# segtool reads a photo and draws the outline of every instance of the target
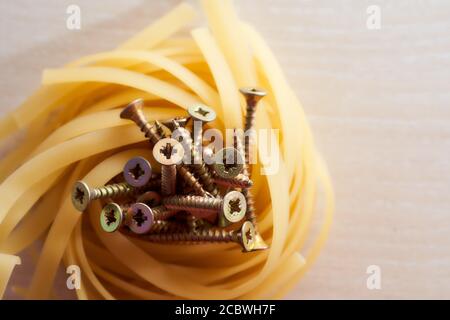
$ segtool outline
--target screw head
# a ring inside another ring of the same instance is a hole
[[[108,203],[102,210],[100,216],[100,225],[104,231],[109,233],[117,231],[122,224],[123,218],[123,213],[121,208],[118,204],[114,203]]]
[[[178,126],[182,128],[184,128],[189,120],[191,118],[189,117],[174,117],[176,118],[161,121],[161,123],[172,131],[174,131]]]
[[[184,149],[181,143],[176,140],[172,138],[164,138],[156,143],[153,149],[153,155],[156,161],[163,165],[172,165],[179,164],[182,160],[184,156]]]
[[[127,218],[127,224],[131,231],[137,234],[144,234],[149,232],[154,222],[154,216],[152,211],[149,206],[143,203],[135,203],[131,205],[127,212],[129,218]]]
[[[215,111],[211,108],[205,105],[200,104],[196,104],[189,107],[188,110],[189,115],[195,120],[205,122],[210,122],[215,120],[216,119],[216,115]]]
[[[136,114],[141,110],[144,104],[144,100],[142,98],[138,98],[130,103],[124,108],[120,114],[120,118],[125,119],[133,119]]]
[[[253,105],[256,105],[260,99],[267,95],[266,91],[260,88],[254,87],[244,87],[239,89],[239,90],[243,95],[247,101],[248,102]]]
[[[244,251],[248,252],[254,250],[256,232],[254,226],[250,221],[245,221],[241,228],[241,244],[243,248]]]
[[[152,173],[152,169],[151,165],[145,158],[141,157],[135,157],[126,162],[123,171],[123,175],[126,182],[130,185],[134,187],[142,187],[146,185],[149,181],[151,177]]]
[[[245,216],[247,209],[247,205],[245,197],[241,192],[235,191],[230,191],[224,196],[222,204],[222,214],[229,222],[234,223],[241,221]]]
[[[89,204],[91,195],[89,186],[84,182],[82,181],[77,181],[74,185],[72,189],[71,198],[73,204],[76,209],[82,212],[86,209]]]
[[[241,153],[236,149],[231,147],[227,147],[222,149],[217,152],[214,158],[214,162],[213,167],[217,175],[223,178],[233,178],[237,176],[243,169],[244,159]]]
[[[153,191],[149,191],[144,193],[137,198],[137,202],[143,203],[149,206],[150,207],[154,207],[160,205],[161,201],[161,197],[157,192]]]

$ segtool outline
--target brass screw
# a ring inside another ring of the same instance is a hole
[[[120,114],[121,119],[127,119],[131,120],[137,124],[140,129],[150,141],[152,145],[156,144],[161,138],[160,134],[160,130],[158,128],[158,123],[155,128],[155,126],[151,126],[147,120],[142,110],[143,103],[144,103],[143,99],[136,99],[129,104],[124,108]]]
[[[158,221],[165,220],[166,220],[175,215],[178,211],[176,210],[170,210],[163,206],[152,207],[151,209],[153,213],[154,219]]]
[[[246,216],[248,221],[251,221],[254,226],[255,232],[255,241],[254,250],[264,250],[269,248],[258,231],[256,214],[255,211],[253,195],[250,189],[243,189],[242,192],[246,200],[247,204],[247,211]],[[239,152],[243,153],[243,146],[241,138],[235,130],[234,138],[235,137],[234,141],[235,147]],[[242,174],[249,176],[247,164],[247,159],[243,166]]]
[[[214,121],[216,117],[216,113],[213,109],[209,107],[204,105],[198,104],[199,105],[194,105],[188,108],[188,112],[195,123],[200,123],[199,127],[194,126],[193,130],[194,138],[193,145],[191,145],[191,152],[193,160],[192,167],[196,175],[202,183],[205,190],[212,194],[214,196],[218,195],[218,190],[216,186],[213,181],[211,174],[208,169],[202,160],[203,124],[209,122]]]
[[[202,128],[204,123],[210,122],[215,120],[216,116],[215,111],[211,108],[204,105],[199,104],[188,107],[188,112],[193,120],[194,121],[194,126],[193,131],[194,138],[193,153],[200,153],[202,145],[203,137],[203,132]],[[197,122],[201,125],[197,128],[195,125]],[[194,159],[200,160],[195,155]]]
[[[220,243],[235,242],[240,244],[244,252],[249,252],[254,250],[255,240],[255,232],[253,224],[247,220],[238,231],[227,231],[223,229],[212,228],[208,229],[202,229],[196,232],[165,233],[155,234],[149,234],[145,236],[146,240],[159,243],[166,242],[173,243],[186,242],[198,244],[208,242],[216,242]]]
[[[144,193],[137,198],[136,202],[140,202],[145,204],[149,206],[150,207],[154,207],[160,205],[161,201],[161,197],[157,192],[153,191],[149,191]]]
[[[191,212],[194,215],[198,217],[203,218],[208,215],[220,213],[227,222],[234,223],[240,221],[245,215],[247,208],[246,200],[243,194],[237,191],[229,191],[223,199],[188,195],[186,196],[173,196],[164,198],[162,202],[165,207],[175,210],[183,210]]]
[[[184,128],[189,120],[191,118],[189,117],[177,117],[170,119],[161,121],[161,123],[172,131],[176,130],[176,127],[176,126],[180,127]]]
[[[239,175],[233,178],[228,178],[230,179],[219,177],[214,177],[214,181],[216,184],[230,188],[239,188],[243,189],[250,188],[253,184],[252,180],[248,178],[248,176],[241,174],[239,174]]]
[[[149,181],[152,175],[152,169],[151,165],[147,160],[142,157],[134,157],[128,161],[125,165],[123,171],[124,178],[126,182],[130,185],[134,187],[142,187],[146,185]]]
[[[135,191],[131,186],[126,183],[122,183],[107,185],[97,188],[90,188],[85,182],[81,181],[77,181],[74,185],[72,189],[71,198],[73,204],[76,209],[80,211],[84,211],[88,206],[90,202],[97,199],[110,197],[111,198],[130,194]]]
[[[213,165],[214,170],[217,175],[222,178],[233,178],[237,176],[243,169],[245,161],[244,161],[242,153],[234,148],[228,147],[220,150],[216,153],[215,157],[215,161]]]
[[[164,138],[159,141],[155,145],[153,149],[153,155],[156,161],[158,161],[161,165],[161,190],[163,195],[166,196],[174,194],[176,190],[176,179],[177,169],[176,165],[182,161],[184,154],[184,150],[182,146],[179,142],[174,139],[170,138]]]
[[[253,129],[255,118],[256,111],[256,107],[260,99],[262,99],[268,93],[264,90],[259,88],[251,87],[245,87],[239,89],[243,95],[246,101],[246,116],[245,120],[244,131],[248,133],[245,137],[245,158],[247,163],[249,163],[250,149],[251,145],[250,144],[250,130]]]

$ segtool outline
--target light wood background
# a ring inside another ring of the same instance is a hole
[[[336,217],[328,243],[314,267],[288,297],[292,299],[315,298],[450,298],[450,83],[450,2],[446,0],[281,0],[235,1],[241,17],[254,24],[269,42],[302,102],[313,128],[317,144],[327,160],[335,184],[337,199]],[[175,1],[112,0],[108,1],[15,0],[0,2],[0,110],[2,114],[15,107],[39,85],[41,70],[47,67],[56,67],[83,55],[113,48],[179,2]],[[73,2],[81,7],[82,27],[80,31],[66,30],[66,7]],[[366,286],[368,265],[377,265],[382,269],[382,290],[368,290]],[[366,9],[369,5],[378,5],[381,10],[381,30],[368,30]],[[17,284],[28,278],[27,270],[22,270],[14,277]]]

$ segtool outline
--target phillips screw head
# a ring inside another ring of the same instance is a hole
[[[102,210],[100,216],[100,225],[104,231],[109,233],[117,231],[122,224],[123,220],[123,215],[122,208],[118,204],[114,203],[108,203]]]
[[[233,178],[240,174],[243,169],[244,159],[241,153],[234,148],[228,147],[219,150],[215,155],[213,167],[216,173],[219,177],[226,178]]]
[[[241,221],[245,216],[247,209],[246,199],[242,193],[237,191],[229,191],[224,197],[222,203],[222,207],[221,209],[224,216],[229,222],[234,223]]]
[[[123,175],[126,182],[130,185],[134,187],[142,187],[146,185],[149,181],[152,175],[152,169],[151,165],[147,160],[142,157],[134,157],[128,161],[125,165],[123,171]]]
[[[91,192],[89,187],[85,182],[81,181],[77,181],[74,185],[72,189],[71,198],[73,204],[76,209],[80,211],[84,211],[87,207],[89,204],[91,197]]]
[[[216,119],[216,115],[215,111],[211,108],[207,106],[200,104],[196,104],[189,107],[188,110],[189,115],[194,119],[192,120],[200,121],[204,123],[213,121]]]

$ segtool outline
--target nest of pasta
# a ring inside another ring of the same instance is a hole
[[[188,5],[182,4],[116,49],[84,57],[60,69],[44,70],[41,87],[17,109],[0,121],[0,137],[4,143],[10,139],[20,139],[20,143],[0,161],[0,296],[2,296],[14,267],[20,263],[19,253],[43,238],[43,245],[37,258],[33,278],[28,288],[11,287],[27,298],[53,298],[54,281],[59,265],[78,266],[81,271],[81,287],[75,291],[79,299],[238,299],[281,298],[295,285],[316,258],[327,236],[333,212],[333,193],[325,166],[315,148],[309,127],[300,104],[287,82],[275,58],[259,34],[251,27],[238,19],[229,1],[201,1],[208,20],[208,26],[192,29],[188,37],[178,34],[194,18],[194,10]],[[73,183],[80,180],[96,186],[107,184],[120,174],[126,161],[135,156],[152,157],[145,138],[132,123],[118,117],[124,105],[138,98],[145,100],[144,112],[149,120],[160,120],[184,115],[190,105],[201,103],[213,107],[217,115],[216,128],[224,132],[226,128],[242,128],[245,104],[237,88],[245,86],[258,86],[267,89],[268,95],[257,112],[256,129],[275,129],[279,131],[278,143],[272,146],[280,155],[278,167],[275,174],[267,174],[264,161],[257,161],[251,171],[259,231],[271,249],[243,254],[234,244],[206,244],[201,246],[167,245],[136,240],[119,233],[109,234],[102,231],[98,222],[102,204],[93,202],[83,214],[73,208],[70,195]],[[318,195],[323,195],[324,207],[319,230],[310,234]]]

